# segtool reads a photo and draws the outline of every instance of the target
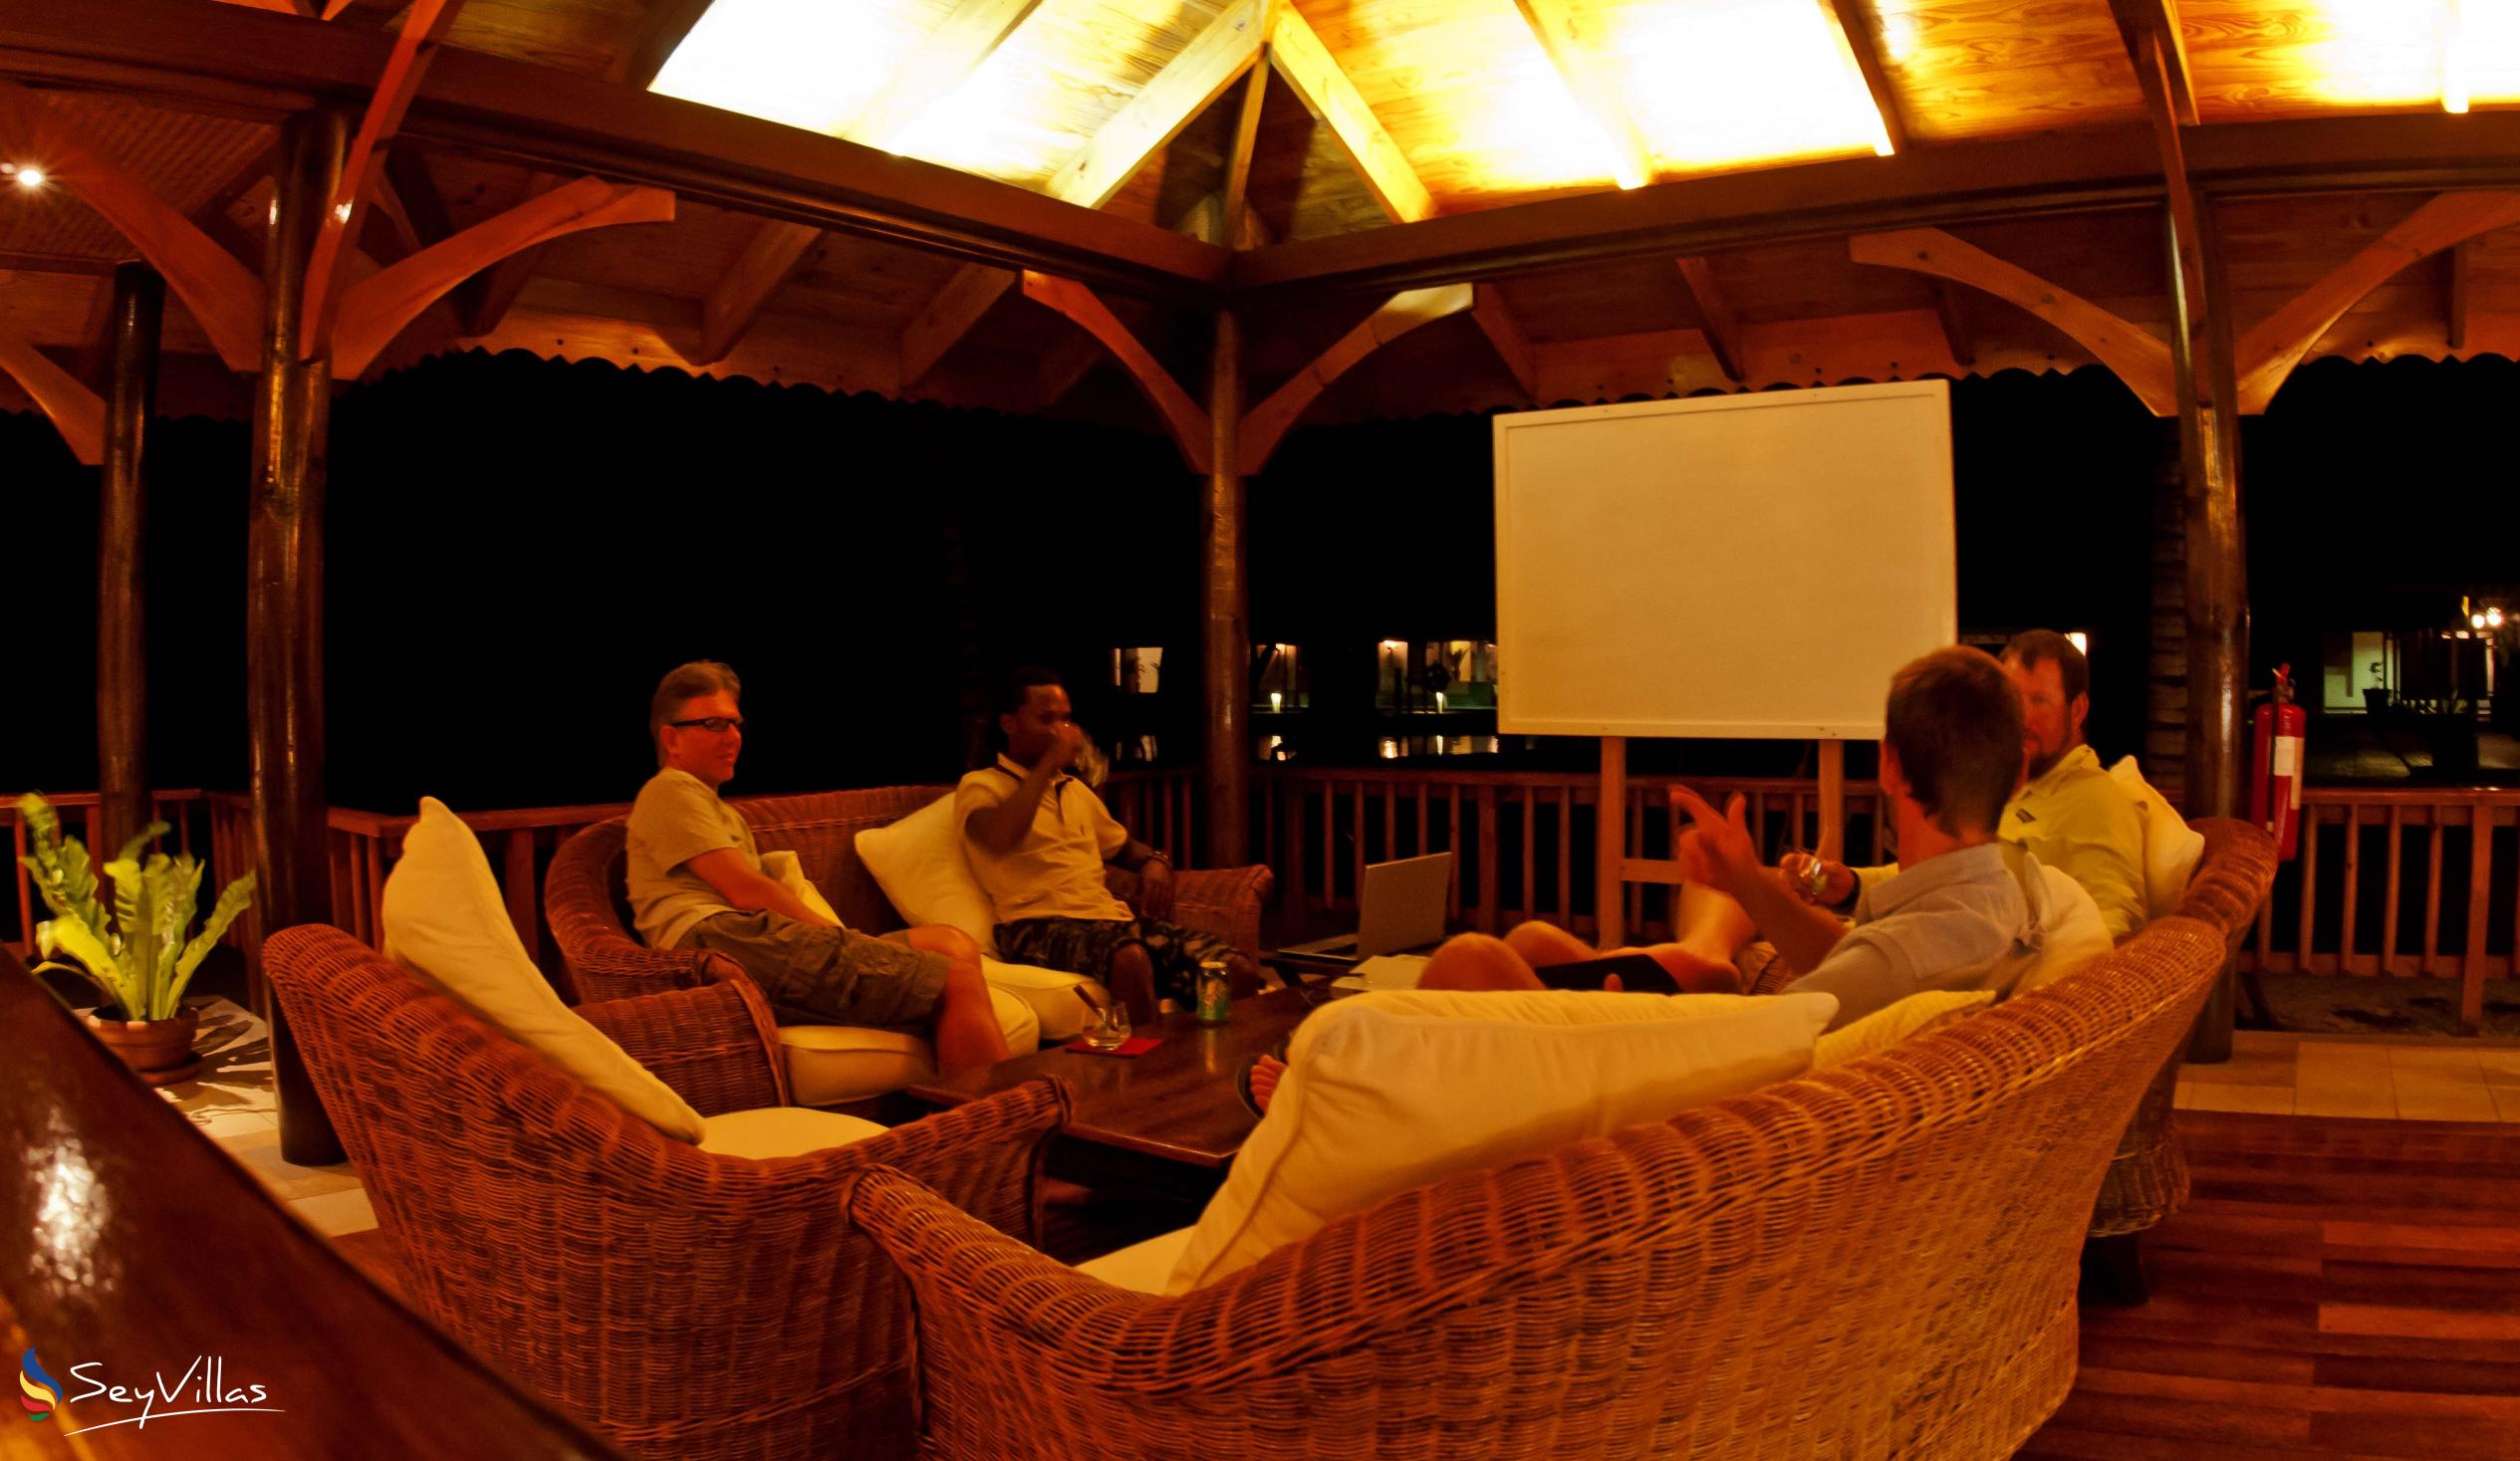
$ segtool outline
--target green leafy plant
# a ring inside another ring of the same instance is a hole
[[[33,852],[21,857],[45,903],[58,916],[37,926],[38,969],[78,973],[95,985],[128,1022],[172,1019],[188,981],[229,924],[248,907],[256,880],[250,872],[226,884],[197,935],[185,940],[196,911],[203,867],[191,854],[143,853],[148,844],[169,829],[156,821],[132,838],[103,869],[113,886],[112,918],[101,903],[95,867],[82,842],[61,835],[58,813],[42,798],[30,792],[16,804]]]

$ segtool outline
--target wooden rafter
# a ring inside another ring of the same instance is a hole
[[[1145,162],[1239,79],[1259,58],[1266,0],[1234,0],[1164,68],[1100,127],[1090,142],[1054,178],[1048,190],[1054,196],[1087,208],[1099,208],[1127,184]]]
[[[342,296],[332,355],[336,375],[357,376],[405,325],[463,281],[495,261],[567,233],[614,224],[666,221],[674,216],[674,196],[659,189],[623,185],[588,176],[463,230],[349,288]]]
[[[1279,6],[1270,24],[1267,53],[1271,68],[1284,78],[1317,121],[1326,125],[1368,189],[1387,216],[1398,222],[1413,222],[1433,214],[1432,199],[1417,173],[1321,39],[1293,4]]]
[[[1612,172],[1623,189],[1633,189],[1648,183],[1654,175],[1652,154],[1641,133],[1586,50],[1576,22],[1565,0],[1514,0],[1517,8],[1578,108],[1593,120],[1614,162]]]
[[[2342,316],[2376,287],[2413,262],[2487,232],[2520,222],[2520,191],[2472,191],[2439,194],[2241,336],[2234,351],[2240,411],[2261,413],[2300,360]]]
[[[2030,312],[2066,334],[2112,369],[2155,415],[2175,415],[2177,404],[2169,347],[2156,337],[2042,278],[1966,243],[1939,229],[1922,228],[1857,235],[1850,240],[1850,253],[1855,262],[1939,276],[1984,291]]]
[[[1214,458],[1209,416],[1088,286],[1027,270],[1021,279],[1024,296],[1059,312],[1095,336],[1107,347],[1164,422],[1190,470],[1205,474]]]
[[[917,382],[1003,298],[1017,286],[1017,276],[1008,271],[970,264],[956,271],[903,330],[899,339],[900,380],[905,389]]]
[[[2445,340],[2448,349],[2454,353],[2466,350],[2472,327],[2473,309],[2473,251],[2468,243],[2462,242],[2451,249],[2445,304]]]
[[[1824,18],[1843,40],[1856,64],[1881,122],[1883,137],[1892,152],[1903,151],[1908,145],[1902,102],[1886,69],[1884,44],[1876,11],[1866,0],[1818,0]]]
[[[1973,366],[1975,363],[1974,338],[1968,327],[1957,290],[1947,281],[1937,278],[1931,282],[1936,320],[1941,332],[1947,355],[1961,366]]]
[[[1474,309],[1474,286],[1452,285],[1403,292],[1394,296],[1267,397],[1243,414],[1238,433],[1238,471],[1245,476],[1257,474],[1291,427],[1328,386],[1386,343],[1433,321]]]
[[[2194,126],[2198,121],[2191,74],[2176,11],[2176,0],[2110,0],[2111,8],[2131,58],[2138,58],[2140,82],[2146,37],[2157,36],[2161,44],[2164,97],[2178,125]]]
[[[302,310],[301,349],[306,360],[318,359],[331,347],[333,326],[344,288],[346,266],[381,170],[383,149],[399,131],[401,122],[462,0],[413,0],[345,157],[343,167],[319,224],[307,265]]]
[[[887,147],[909,131],[919,119],[963,84],[1038,7],[1042,0],[963,0],[896,70],[882,91],[839,130],[859,142]],[[815,226],[774,220],[763,225],[705,302],[698,354],[686,358],[693,366],[714,364],[732,351],[822,235]],[[985,271],[1001,278],[1001,291],[1012,284],[1006,270]],[[930,356],[918,373],[934,364]]]
[[[1057,405],[1108,354],[1098,338],[1086,333],[1068,332],[1061,341],[1044,353],[1037,373],[1036,409],[1046,410]]]
[[[1674,262],[1699,315],[1703,335],[1720,370],[1730,379],[1744,381],[1745,356],[1740,322],[1714,277],[1710,262],[1701,256],[1682,256]]]
[[[18,336],[0,330],[0,370],[14,378],[41,411],[52,421],[79,462],[94,467],[104,461],[105,405],[99,394]]]
[[[1241,240],[1247,236],[1246,219],[1250,175],[1267,92],[1270,68],[1254,65],[1245,76],[1235,116],[1235,127],[1226,157],[1224,177],[1218,193],[1217,241],[1228,247],[1242,247]]]
[[[1537,363],[1533,346],[1498,287],[1490,284],[1481,284],[1474,287],[1473,318],[1526,397],[1538,400]]]
[[[142,182],[100,157],[72,137],[60,116],[18,85],[0,80],[0,142],[47,165],[55,182],[71,190],[115,227],[163,277],[199,323],[221,360],[233,370],[250,371],[260,367],[263,300],[262,282],[234,256]]]

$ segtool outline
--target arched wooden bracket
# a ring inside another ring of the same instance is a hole
[[[261,366],[264,289],[259,279],[210,237],[138,179],[95,155],[71,136],[67,122],[34,95],[14,83],[0,82],[0,142],[14,159],[41,163],[54,183],[70,189],[119,231],[165,280],[199,324],[222,362],[232,370],[253,371]]]
[[[1474,309],[1475,293],[1472,284],[1454,284],[1398,293],[1241,418],[1237,467],[1244,477],[1257,474],[1292,425],[1329,385],[1384,345],[1427,323]]]
[[[2155,416],[2174,416],[2178,408],[2170,348],[2161,339],[2031,273],[1972,246],[1937,228],[1919,228],[1854,235],[1849,242],[1853,261],[1932,275],[1966,284],[2014,304],[2062,331],[2115,372]]]
[[[1202,409],[1090,288],[1078,282],[1025,270],[1021,284],[1026,297],[1055,310],[1088,331],[1108,347],[1162,419],[1191,471],[1209,472],[1213,459],[1209,413]]]
[[[11,375],[55,425],[79,462],[93,467],[102,464],[104,440],[104,402],[99,395],[20,337],[0,331],[0,371]]]
[[[331,350],[334,375],[344,378],[359,376],[405,326],[466,279],[501,260],[571,232],[616,224],[670,221],[675,215],[675,195],[662,189],[614,183],[590,176],[557,188],[470,227],[380,271],[343,292]]]
[[[2415,261],[2479,235],[2520,222],[2520,190],[2456,191],[2436,196],[2240,337],[2234,351],[2240,412],[2261,414],[2299,362],[2346,313],[2382,283]]]
[[[382,168],[384,149],[396,133],[423,76],[462,0],[412,0],[379,80],[351,143],[318,229],[306,268],[300,342],[303,359],[312,360],[333,342],[336,313],[345,294],[344,276]]]

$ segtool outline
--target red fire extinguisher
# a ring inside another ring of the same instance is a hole
[[[2294,858],[2298,845],[2298,820],[2303,785],[2306,712],[2295,701],[2289,663],[2278,666],[2271,700],[2256,707],[2253,718],[2253,767],[2251,785],[2251,819],[2276,839],[2280,860]]]

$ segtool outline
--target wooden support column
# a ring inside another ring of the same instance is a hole
[[[249,514],[247,634],[250,776],[261,928],[267,931],[331,918],[326,852],[325,732],[323,709],[323,516],[331,367],[325,343],[306,332],[305,287],[315,240],[342,172],[351,134],[346,116],[319,110],[284,122],[275,214],[265,250],[265,321],[262,367],[255,389]],[[341,1147],[308,1077],[278,1001],[266,996],[263,1013],[269,1025],[284,1157],[297,1165],[322,1165],[341,1160]]]
[[[144,443],[154,407],[165,287],[163,278],[145,264],[126,262],[114,272],[109,330],[112,352],[111,391],[106,414],[100,504],[97,720],[100,786],[99,827],[92,838],[97,855],[109,856],[147,823],[144,549]]]
[[[1605,948],[1621,946],[1626,938],[1624,910],[1627,876],[1626,810],[1626,738],[1607,735],[1601,738],[1598,795],[1596,805],[1596,875],[1597,945]]]
[[[1216,313],[1208,404],[1211,450],[1202,515],[1204,590],[1202,660],[1206,710],[1204,760],[1208,809],[1206,857],[1209,866],[1237,866],[1248,860],[1249,767],[1253,752],[1248,733],[1249,651],[1245,486],[1238,443],[1242,414],[1242,346],[1239,320],[1229,309]]]

